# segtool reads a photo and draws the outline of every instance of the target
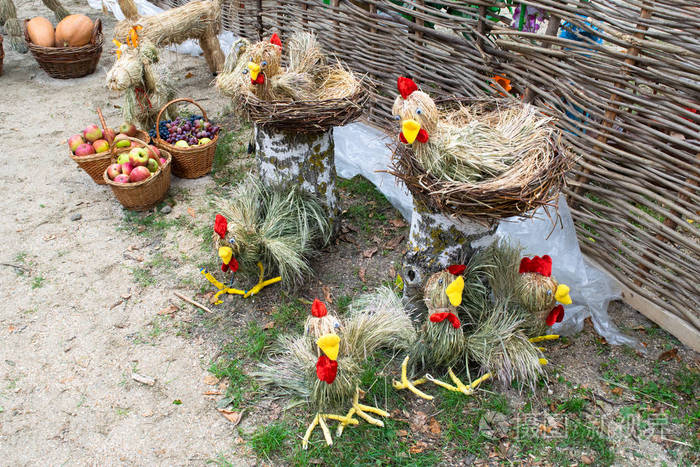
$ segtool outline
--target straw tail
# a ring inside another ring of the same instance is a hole
[[[523,312],[514,306],[502,301],[498,301],[493,304],[488,304],[486,309],[480,313],[485,319],[478,324],[476,330],[466,338],[466,351],[469,359],[478,362],[484,372],[490,372],[502,382],[507,385],[516,380],[533,388],[537,380],[543,371],[539,360],[542,356],[540,351],[531,343],[521,329]]]
[[[325,59],[322,51],[315,34],[308,32],[297,32],[291,38],[288,45],[288,67],[287,72],[294,73],[316,75],[325,64]]]
[[[250,44],[248,40],[244,38],[239,38],[233,42],[228,55],[227,55],[222,73],[230,73],[234,71],[239,65],[241,63],[240,58],[245,53],[246,49]],[[242,72],[242,65],[241,70]]]
[[[261,385],[272,389],[271,396],[282,397],[291,397],[307,401],[311,394],[315,377],[314,370],[317,358],[308,338],[300,336],[281,335],[273,345],[270,351],[269,363],[260,363],[252,375]]]
[[[346,345],[347,352],[358,360],[362,360],[380,348],[405,351],[409,349],[415,342],[417,337],[412,321],[399,296],[390,288],[383,286],[372,293],[363,295],[357,299],[350,305],[348,317],[345,321],[345,326],[343,332],[343,341]]]

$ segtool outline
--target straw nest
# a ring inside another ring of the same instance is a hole
[[[545,117],[533,107],[514,101],[452,99],[440,103],[439,119],[427,144],[414,144],[415,150],[408,145],[398,144],[394,152],[392,174],[403,180],[416,199],[437,210],[487,222],[516,215],[523,215],[543,205],[553,206],[564,183],[564,174],[571,168],[572,158],[560,145],[560,135],[550,118]]]
[[[300,32],[294,35],[286,46],[287,68],[282,66],[282,53],[278,47],[267,40],[250,45],[246,40],[239,40],[232,47],[223,72],[217,77],[216,86],[222,94],[231,97],[235,105],[244,116],[257,124],[287,131],[310,132],[324,131],[333,126],[342,126],[360,117],[369,98],[364,79],[356,77],[352,72],[339,63],[327,64],[323,51],[312,33]],[[252,85],[246,66],[251,62],[259,64],[265,62],[266,66],[261,72],[265,74],[265,83]]]

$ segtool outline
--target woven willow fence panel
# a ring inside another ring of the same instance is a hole
[[[591,0],[527,1],[527,13],[545,18],[536,34],[529,22],[523,31],[513,27],[514,18],[505,3],[487,0],[428,2],[421,0],[409,1],[309,0],[225,0],[223,15],[225,29],[253,40],[277,31],[283,40],[300,27],[316,31],[326,49],[355,71],[367,75],[375,89],[369,118],[380,126],[391,127],[390,111],[397,75],[408,75],[434,96],[483,96],[498,93],[492,78],[498,74],[510,80],[512,94],[533,102],[558,118],[566,139],[580,157],[570,179],[567,193],[573,210],[582,249],[629,288],[652,303],[682,325],[693,339],[699,340],[700,221],[698,217],[700,202],[700,117],[696,112],[700,104],[700,6],[696,0]]]

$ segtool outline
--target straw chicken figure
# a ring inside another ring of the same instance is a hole
[[[533,106],[503,106],[495,111],[482,113],[479,107],[472,108],[461,106],[455,109],[439,109],[431,97],[418,89],[416,83],[409,78],[399,77],[397,84],[399,93],[393,105],[392,114],[400,126],[399,141],[407,145],[411,145],[416,158],[425,171],[442,180],[453,182],[475,182],[499,176],[508,170],[519,156],[546,146],[546,142],[554,129],[549,123],[551,119],[538,114]]]
[[[320,247],[325,246],[330,238],[331,230],[325,211],[315,198],[295,188],[287,189],[266,186],[250,174],[236,189],[229,198],[219,202],[219,214],[215,216],[213,239],[214,246],[221,261],[221,272],[233,275],[227,287],[204,268],[199,271],[219,290],[215,296],[216,304],[221,303],[220,296],[225,293],[241,295],[245,298],[252,296],[268,285],[281,281],[288,290],[296,287],[311,270],[307,259]],[[235,273],[240,269],[250,274],[258,271],[258,281],[251,289],[243,290],[232,287]],[[265,271],[276,271],[279,276],[265,280]]]
[[[311,310],[311,316],[306,320],[304,336],[280,336],[268,363],[260,365],[255,375],[263,385],[277,388],[283,395],[291,395],[315,409],[315,415],[305,434],[302,445],[305,450],[316,426],[320,426],[327,444],[332,445],[332,438],[326,422],[331,419],[340,422],[335,435],[340,437],[346,426],[359,424],[360,418],[373,425],[383,427],[384,423],[374,416],[389,417],[385,410],[359,403],[360,391],[359,386],[363,362],[378,349],[382,348],[406,350],[408,345],[416,339],[413,326],[398,297],[389,289],[383,288],[373,294],[358,299],[351,305],[347,319],[343,322],[329,313],[322,302],[314,300]],[[349,411],[345,415],[331,414],[329,410],[342,410],[349,407]]]
[[[550,277],[533,271],[532,260],[525,258],[520,269],[529,271],[521,274],[518,266],[519,250],[503,242],[498,242],[470,258],[469,265],[454,265],[431,276],[426,282],[424,300],[428,310],[427,320],[419,332],[416,340],[402,363],[401,380],[392,382],[395,389],[408,389],[420,397],[430,400],[431,396],[417,389],[418,385],[430,382],[452,391],[470,395],[483,381],[495,377],[507,385],[513,380],[532,386],[542,372],[541,366],[547,363],[540,353],[545,349],[532,345],[537,342],[559,338],[555,335],[535,334],[546,328],[541,310],[550,304],[548,290],[567,304],[568,288],[562,285],[556,293],[558,286]],[[409,361],[414,369],[445,368],[453,384],[445,383],[426,373],[423,378],[412,381],[408,378]],[[482,371],[482,376],[468,384],[462,382],[452,369],[465,369],[468,376],[470,363],[477,363]],[[540,274],[541,278],[525,274]]]
[[[552,267],[552,260],[550,256],[545,255],[541,257],[536,256],[531,259],[527,257],[522,258],[519,268],[519,272],[521,280],[519,295],[520,302],[525,309],[531,313],[534,319],[533,329],[541,332],[555,324],[562,321],[564,316],[564,310],[563,305],[568,305],[572,303],[569,293],[569,287],[558,283],[551,273]]]

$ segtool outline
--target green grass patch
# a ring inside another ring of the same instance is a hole
[[[268,458],[271,454],[276,453],[285,445],[287,440],[292,436],[292,431],[289,426],[283,423],[275,423],[268,425],[262,425],[257,428],[250,439],[250,444],[257,454]]]
[[[581,413],[585,407],[588,402],[584,399],[575,397],[570,399],[569,399],[558,405],[558,410],[569,413],[572,413],[577,415]]]
[[[240,407],[246,398],[250,397],[255,388],[253,387],[251,379],[243,372],[242,363],[237,359],[220,358],[220,359],[210,364],[209,372],[220,379],[227,379],[229,384],[224,399],[218,402],[220,407],[224,407],[229,406],[233,408]]]
[[[45,280],[45,278],[40,274],[38,275],[33,277],[31,285],[31,289],[35,289],[43,287]]]

